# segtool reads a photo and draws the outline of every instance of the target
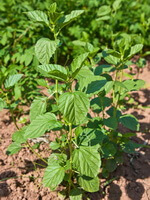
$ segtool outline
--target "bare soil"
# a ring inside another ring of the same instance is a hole
[[[11,142],[11,136],[16,130],[15,126],[11,120],[9,112],[7,110],[3,110],[0,114],[0,200],[59,200],[61,199],[57,192],[61,190],[60,186],[56,192],[52,192],[47,188],[43,188],[41,182],[44,170],[44,167],[40,166],[45,164],[41,160],[36,157],[29,149],[25,148],[21,150],[18,154],[11,156],[6,156],[6,150],[8,146]],[[124,164],[118,167],[115,172],[112,173],[110,179],[115,177],[116,179],[111,183],[104,187],[106,180],[102,179],[100,191],[92,194],[87,193],[87,196],[92,200],[150,200],[150,148],[143,148],[138,151],[136,155],[124,155]],[[150,65],[148,65],[138,77],[146,81],[146,87],[138,92],[134,92],[132,95],[137,102],[140,107],[136,108],[128,108],[126,113],[130,113],[134,115],[139,119],[140,125],[140,131],[138,132],[136,137],[133,137],[133,140],[141,144],[150,144],[150,108],[143,108],[150,106]],[[47,144],[42,144],[38,151],[42,157],[46,158],[50,156],[47,150],[49,148]],[[54,141],[55,135],[50,134],[49,139]],[[35,166],[35,163],[39,163],[40,164]],[[125,132],[128,130],[124,129],[122,130]]]

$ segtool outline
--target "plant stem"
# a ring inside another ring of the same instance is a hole
[[[35,155],[41,159],[44,163],[48,164],[48,162],[40,156],[41,155],[36,152],[35,151],[29,143],[28,141],[26,142],[28,146]]]
[[[56,90],[56,102],[58,105],[58,80],[55,80]]]
[[[14,123],[17,129],[19,130],[19,128],[17,124],[16,120],[14,116],[14,113],[12,109],[10,109],[11,116]]]
[[[69,139],[69,145],[70,159],[70,166],[69,179],[69,186],[68,193],[70,193],[72,182],[71,177],[72,179],[72,150],[73,152],[72,145],[72,124],[69,124],[69,137],[68,135]]]

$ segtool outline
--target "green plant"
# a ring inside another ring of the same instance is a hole
[[[82,14],[82,10],[73,11],[67,15],[62,12],[57,12],[57,6],[55,2],[49,6],[49,10],[45,12],[37,10],[26,13],[30,19],[36,22],[44,23],[50,30],[53,34],[53,38],[42,38],[38,40],[35,46],[35,55],[40,63],[37,67],[37,71],[40,72],[44,83],[46,78],[55,80],[55,84],[49,85],[46,81],[45,88],[49,91],[49,96],[38,97],[33,100],[30,110],[30,124],[22,128],[13,134],[12,138],[13,142],[7,149],[7,154],[11,155],[21,150],[21,148],[28,147],[47,165],[43,179],[44,186],[48,187],[52,190],[55,190],[59,184],[63,183],[65,195],[72,200],[77,199],[81,199],[85,195],[85,191],[90,192],[95,192],[99,190],[99,179],[100,167],[102,170],[102,175],[107,178],[110,172],[114,171],[117,167],[117,165],[123,162],[123,153],[134,153],[136,148],[144,146],[133,142],[129,139],[136,134],[131,132],[124,134],[118,129],[119,123],[132,131],[139,131],[139,122],[133,115],[123,114],[120,109],[122,99],[124,99],[128,92],[138,90],[145,83],[141,80],[133,79],[123,80],[124,70],[128,67],[126,64],[128,60],[142,49],[143,45],[139,44],[132,46],[123,38],[117,40],[114,44],[114,50],[110,49],[106,49],[102,53],[97,55],[98,49],[89,43],[84,43],[84,52],[76,57],[66,67],[58,64],[60,50],[61,52],[60,33],[61,29]],[[47,160],[42,158],[34,149],[30,142],[34,139],[37,139],[37,144],[39,138],[44,135],[47,131],[59,135],[56,140],[50,143],[50,149],[54,151]],[[104,58],[107,64],[96,66],[101,58]],[[110,76],[110,72],[114,72],[114,77]],[[108,97],[108,93],[113,95]]]

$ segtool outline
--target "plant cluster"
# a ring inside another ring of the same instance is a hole
[[[34,52],[34,44],[42,35],[47,38],[48,37],[52,38],[53,34],[48,31],[49,27],[44,25],[43,23],[34,23],[33,21],[29,21],[24,13],[33,10],[40,10],[48,12],[50,9],[50,3],[54,2],[51,0],[46,0],[42,2],[38,0],[27,0],[23,1],[19,0],[1,0],[0,5],[0,10],[1,14],[0,21],[0,62],[1,66],[0,79],[0,105],[0,110],[4,107],[7,108],[17,115],[18,106],[25,103],[29,105],[32,100],[38,95],[40,95],[37,86],[45,86],[46,82],[40,78],[41,76],[36,69],[39,64],[39,62]],[[132,45],[140,43],[144,45],[145,51],[149,44],[150,19],[149,17],[150,11],[149,0],[134,1],[126,0],[117,0],[113,1],[109,0],[91,0],[87,1],[83,0],[56,0],[58,11],[66,13],[70,10],[76,9],[77,10],[84,10],[84,14],[74,23],[72,27],[64,27],[58,36],[60,41],[61,51],[58,50],[59,57],[58,64],[64,64],[71,62],[74,56],[84,53],[85,49],[88,48],[86,43],[91,43],[95,48],[95,53],[106,48],[114,48],[116,39],[124,37]],[[14,83],[6,84],[12,80],[16,80]],[[148,51],[142,55],[150,54]]]
[[[18,152],[24,147],[28,147],[35,153],[34,149],[30,142],[33,139],[44,137],[44,133],[57,134],[56,140],[50,143],[48,151],[51,152],[49,159],[40,158],[46,163],[46,167],[43,179],[44,186],[54,190],[61,184],[64,186],[64,194],[72,200],[81,199],[85,192],[95,192],[99,190],[100,181],[99,180],[99,174],[106,178],[109,177],[109,173],[115,170],[119,164],[123,163],[123,153],[134,153],[136,148],[143,146],[131,141],[130,138],[136,134],[134,132],[139,130],[139,124],[137,119],[132,115],[122,113],[120,107],[123,101],[130,92],[138,90],[144,85],[144,81],[132,78],[124,79],[125,71],[128,67],[128,61],[136,54],[142,50],[143,44],[138,44],[131,46],[130,40],[125,37],[119,37],[114,43],[114,49],[106,49],[97,54],[99,50],[87,41],[83,47],[84,52],[75,57],[69,64],[66,60],[66,65],[60,65],[58,61],[61,60],[60,53],[62,48],[61,37],[61,32],[63,28],[79,16],[85,12],[82,10],[75,10],[65,16],[63,12],[57,11],[57,5],[54,3],[49,6],[48,12],[37,10],[26,12],[29,19],[35,23],[39,23],[43,24],[50,30],[52,37],[44,37],[39,39],[35,45],[35,55],[40,64],[35,68],[41,75],[41,83],[43,80],[43,85],[47,90],[50,96],[40,96],[34,99],[30,108],[30,123],[23,127],[12,135],[12,143],[7,150],[7,154],[11,155]],[[20,73],[18,76],[9,78],[5,83],[5,88],[7,84],[11,86],[17,81],[23,76]],[[119,128],[120,124],[132,131],[123,134]],[[55,80],[54,84],[45,83],[45,78]],[[105,60],[104,64],[99,64],[102,59]]]

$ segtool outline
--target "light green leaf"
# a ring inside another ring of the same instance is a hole
[[[45,113],[47,114],[43,114],[36,117],[36,119],[34,119],[28,127],[25,132],[25,138],[36,138],[42,136],[47,130],[56,128],[60,127],[60,123],[57,121],[56,116],[52,113]]]
[[[21,86],[20,86],[17,84],[16,83],[14,90],[15,100],[19,100],[17,99],[21,98]]]
[[[37,68],[37,69],[40,73],[46,77],[48,77],[62,81],[63,81],[67,80],[68,74],[66,68],[61,66],[62,65],[52,64],[46,64],[44,65],[39,65]]]
[[[55,150],[59,148],[60,146],[60,144],[55,141],[50,143],[50,148],[53,150]]]
[[[82,191],[80,189],[76,188],[74,189],[72,189],[69,196],[70,200],[82,200]]]
[[[98,177],[92,178],[84,176],[80,177],[79,178],[79,184],[85,191],[90,192],[95,192],[99,191],[99,178]]]
[[[85,118],[87,114],[89,106],[89,100],[87,96],[82,92],[76,91],[78,92],[68,92],[63,94],[59,97],[58,106],[60,111],[63,115],[67,121],[68,122],[74,124],[74,125],[81,124]]]
[[[85,175],[91,177],[96,177],[99,172],[100,166],[101,164],[100,155],[97,150],[97,148],[93,147],[84,146],[80,146],[80,148],[79,149],[75,149],[73,155],[73,166],[81,175]]]
[[[142,50],[143,46],[142,44],[135,44],[137,45],[132,46],[130,50],[130,54],[127,56],[130,57],[136,54]]]
[[[71,64],[71,68],[73,73],[75,73],[75,76],[77,74],[76,70],[77,72],[77,69],[81,68],[83,63],[88,56],[89,53],[85,53],[83,54],[82,54],[76,57]]]
[[[103,16],[108,14],[112,11],[111,10],[110,6],[109,6],[103,5],[105,6],[101,6],[98,11],[98,16]]]
[[[103,50],[102,54],[106,62],[108,62],[110,64],[116,65],[120,62],[120,58],[118,58],[118,55],[111,55],[114,53],[110,54],[112,53],[109,53],[109,50],[107,51],[108,50],[104,51]]]
[[[45,97],[40,97],[42,98],[38,98],[33,101],[31,105],[30,112],[30,121],[33,121],[37,116],[42,114],[46,112],[47,101],[46,103],[47,98]]]
[[[38,40],[35,46],[35,54],[37,57],[37,58],[41,64],[48,64],[50,60],[50,59],[55,52],[57,48],[57,41],[53,41],[48,39],[49,38],[42,38]]]
[[[89,86],[87,85],[93,81],[97,80],[99,78],[95,76],[94,75],[93,73],[88,67],[84,66],[85,67],[81,68],[76,77],[76,78],[79,82],[79,90],[80,90],[82,91],[85,87]]]
[[[6,102],[1,98],[0,99],[0,111],[6,106]]]
[[[140,80],[136,79],[134,80],[126,80],[123,82],[124,86],[129,90],[127,91],[134,91],[138,90],[144,86],[145,82],[145,81],[138,79]]]
[[[49,187],[51,190],[55,190],[57,187],[63,180],[65,174],[65,170],[64,167],[63,167],[59,164],[60,160],[59,162],[59,157],[58,157],[53,154],[52,154],[49,159],[48,163],[48,167],[46,168],[43,179],[43,183],[45,187]]]
[[[32,20],[36,22],[43,22],[48,26],[49,26],[49,22],[47,14],[42,11],[36,10],[34,11],[32,11],[26,12],[26,15]]]
[[[119,122],[120,122],[127,128],[134,131],[139,131],[139,128],[140,126],[138,121],[137,118],[132,115],[128,114],[129,115],[124,115],[119,118]]]
[[[84,10],[75,10],[73,11],[69,14],[64,16],[59,19],[60,28],[62,29],[62,28],[71,22],[84,12]]]
[[[16,75],[11,75],[6,79],[5,84],[5,88],[8,88],[13,86],[20,80],[23,75],[24,74],[14,74]]]
[[[16,142],[13,142],[12,145],[11,143],[7,149],[6,154],[8,155],[12,155],[16,153],[21,150],[21,144]]]
[[[108,20],[112,17],[108,16],[103,16],[98,18],[97,17],[96,21],[103,21]]]
[[[24,137],[26,128],[27,128],[25,125],[24,127],[14,133],[13,132],[12,139],[13,141],[19,144],[26,142],[26,139]]]
[[[113,9],[116,10],[120,8],[122,0],[115,0],[113,4]]]

